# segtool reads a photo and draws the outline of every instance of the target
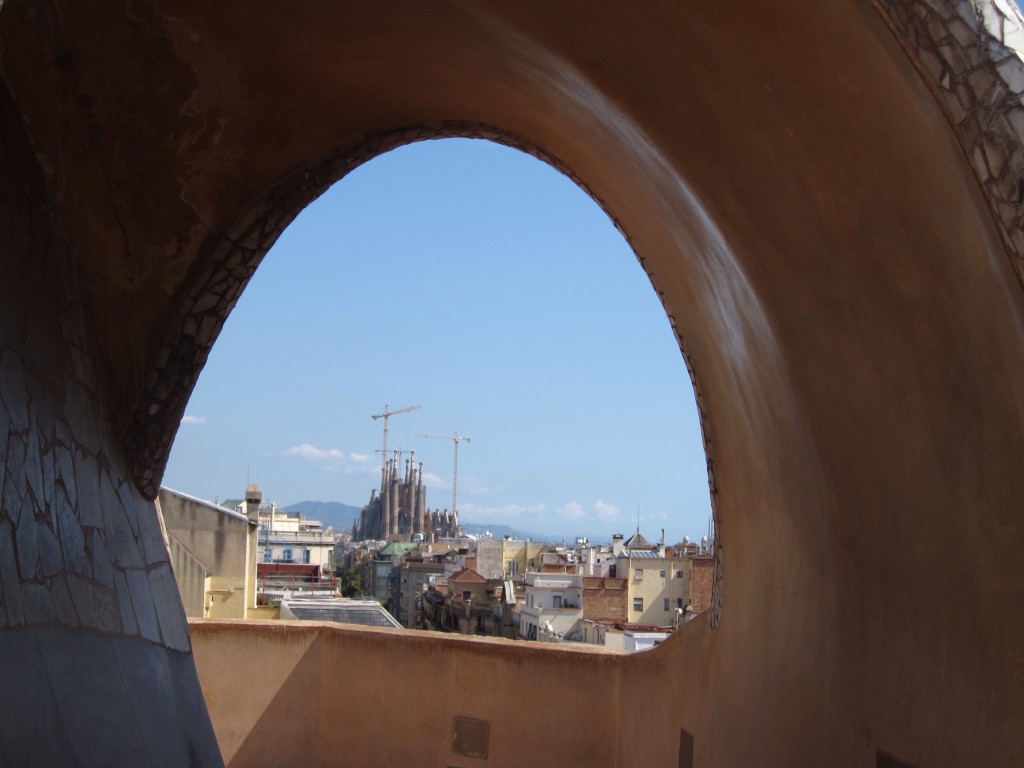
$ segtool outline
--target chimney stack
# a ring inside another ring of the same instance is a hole
[[[247,486],[245,494],[245,501],[246,515],[250,521],[258,522],[258,516],[263,497],[261,487],[257,484],[253,483]]]

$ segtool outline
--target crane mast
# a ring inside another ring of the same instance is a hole
[[[411,436],[424,438],[452,440],[454,445],[453,477],[452,492],[452,510],[453,514],[457,514],[457,479],[458,459],[459,443],[463,441],[468,443],[470,440],[469,436],[460,435],[456,432],[452,435],[436,435],[412,433]]]
[[[421,408],[421,404],[398,409],[390,410],[386,403],[382,413],[371,416],[372,420],[383,419],[383,446],[381,451],[382,455],[382,469],[386,467],[388,456],[387,446],[388,438],[388,417],[398,414],[407,412]]]

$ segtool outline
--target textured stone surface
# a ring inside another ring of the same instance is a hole
[[[203,709],[178,711],[179,706],[194,707],[198,687],[186,677],[180,687],[194,686],[193,692],[164,698],[161,713],[169,716],[173,728],[147,721],[144,735],[136,721],[125,675],[111,648],[119,642],[147,646],[139,653],[167,678],[169,653],[191,663],[183,611],[176,593],[162,588],[159,612],[152,593],[151,577],[162,585],[170,565],[155,507],[134,488],[115,425],[99,393],[92,353],[92,327],[74,283],[53,278],[76,271],[4,85],[0,85],[0,340],[0,660],[0,722],[0,763],[7,765],[159,765],[218,764],[219,758]],[[136,676],[133,695],[140,699]]]
[[[976,3],[965,0],[878,0],[893,28],[931,86],[954,126],[955,132],[984,189],[1009,251],[1014,254],[1014,267],[1024,283],[1024,84],[1024,20],[1018,7],[1009,0],[988,0]]]

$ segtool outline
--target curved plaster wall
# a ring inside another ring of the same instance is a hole
[[[1018,13],[1009,4],[913,0],[703,4],[405,2],[308,4],[280,13],[268,5],[143,2],[94,6],[9,0],[0,6],[5,171],[0,395],[5,475],[0,540],[6,629],[0,643],[26,643],[53,683],[58,650],[43,637],[55,633],[83,654],[83,666],[130,678],[133,667],[89,646],[144,648],[162,666],[192,663],[152,503],[179,418],[220,326],[268,247],[302,207],[350,168],[400,143],[447,135],[476,135],[520,146],[569,173],[599,202],[628,237],[679,335],[702,411],[712,496],[721,534],[715,604],[709,622],[663,652],[663,696],[694,739],[697,765],[870,764],[878,748],[920,765],[1006,764],[1024,751],[1019,606],[1024,588],[1016,566],[1024,445],[1024,304],[1021,291],[1022,66],[1011,45],[1022,32]],[[127,682],[111,691],[88,685],[71,699],[40,693],[39,711],[67,723],[110,696],[135,718],[139,737],[115,747],[96,737],[87,749],[156,753],[152,720]],[[175,723],[158,734],[202,762],[216,760],[208,722],[183,704],[198,691],[188,674],[152,698]],[[15,763],[32,742],[26,729],[7,729],[0,754]],[[71,736],[50,748],[94,761]]]

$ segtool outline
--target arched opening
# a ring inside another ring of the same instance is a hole
[[[711,555],[711,509],[699,417],[678,340],[629,245],[603,212],[573,181],[531,156],[489,141],[451,139],[407,144],[360,166],[303,210],[264,259],[217,340],[176,438],[164,485],[208,500],[239,499],[248,482],[258,482],[277,506],[354,534],[361,508],[381,484],[380,423],[369,418],[384,402],[425,405],[391,422],[391,448],[423,467],[428,508],[446,515],[455,499],[451,442],[420,439],[413,434],[461,432],[473,441],[463,447],[458,471],[458,520],[466,533],[568,545],[571,560],[576,537],[607,547],[612,535],[639,532],[655,545],[693,541],[692,555]],[[676,582],[649,578],[635,601],[623,589],[622,606],[601,617],[613,623],[671,628],[683,608],[703,611],[710,603],[710,558],[703,557],[695,597],[689,560],[671,564]],[[304,561],[289,538],[273,549],[263,529],[260,555],[276,569]],[[553,636],[582,639],[583,604],[569,600],[581,617],[558,616]],[[504,564],[506,575],[544,570],[537,554]],[[351,509],[305,504],[309,500],[343,502]],[[573,564],[576,576],[608,574]],[[387,602],[387,590],[379,584],[372,594]]]
[[[420,413],[391,422],[393,446],[414,449],[438,478],[433,487],[451,492],[451,448],[410,438],[409,432],[464,430],[474,441],[466,450],[462,506],[465,522],[517,523],[522,530],[546,534],[631,532],[636,526],[636,506],[649,537],[665,527],[670,543],[705,532],[710,508],[698,416],[671,326],[627,244],[596,205],[564,177],[519,152],[487,142],[452,140],[411,144],[362,166],[310,205],[282,235],[240,298],[199,380],[165,475],[166,484],[210,498],[239,494],[247,475],[291,502],[309,498],[363,502],[379,473],[381,425],[368,417],[385,402],[431,403]],[[568,523],[563,529],[544,527],[547,519]],[[473,451],[487,457],[473,467]],[[435,502],[450,506],[443,492]]]

